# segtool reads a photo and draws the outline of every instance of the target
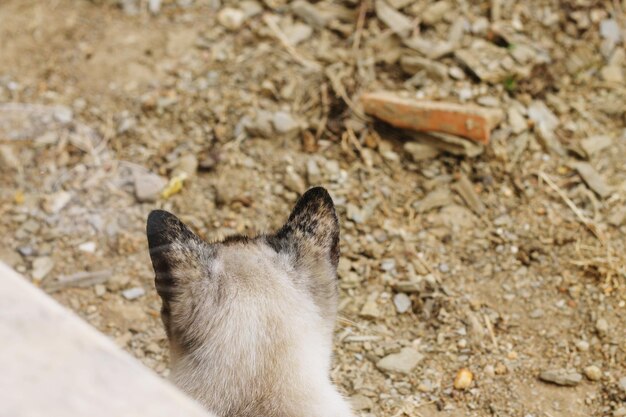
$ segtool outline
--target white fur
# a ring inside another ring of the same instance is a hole
[[[353,417],[349,406],[329,379],[331,361],[333,324],[324,320],[310,294],[295,284],[301,271],[295,271],[289,259],[261,243],[222,246],[210,265],[211,280],[220,280],[226,286],[225,297],[219,306],[214,306],[214,300],[205,297],[201,303],[203,325],[210,330],[203,345],[191,354],[181,354],[173,345],[172,354],[172,379],[176,384],[219,416],[264,417]],[[242,411],[240,405],[261,401],[269,409],[264,416],[255,415],[256,410]],[[198,287],[191,292],[201,296],[205,289]]]

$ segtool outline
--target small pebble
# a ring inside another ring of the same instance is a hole
[[[597,366],[593,365],[584,368],[584,373],[587,378],[592,381],[597,381],[601,379],[602,375],[602,371]]]
[[[601,319],[598,319],[595,326],[598,333],[598,334],[602,335],[606,334],[609,329],[608,322],[603,318],[599,318]]]
[[[40,281],[44,278],[51,272],[54,267],[54,262],[52,258],[48,257],[39,257],[34,260],[32,265],[33,267],[32,276],[35,281]]]
[[[454,67],[450,67],[448,72],[451,77],[457,80],[462,80],[465,78],[465,74],[463,70],[459,67],[457,66],[452,66]]]
[[[225,7],[219,12],[217,16],[218,22],[228,30],[235,30],[239,29],[242,25],[245,19],[245,15],[241,10],[229,7]]]
[[[20,246],[22,247],[18,247],[17,249],[20,254],[25,257],[32,256],[35,252],[35,250],[30,246]]]
[[[133,300],[141,297],[145,295],[145,290],[141,287],[135,287],[122,291],[122,296],[128,300]]]
[[[102,297],[106,292],[106,286],[101,284],[98,284],[94,286],[94,291],[96,296],[98,297]]]
[[[393,301],[396,308],[396,311],[401,314],[406,312],[410,310],[411,308],[412,303],[411,299],[405,294],[403,293],[399,293],[394,296]]]
[[[590,346],[588,342],[583,340],[580,340],[575,343],[575,344],[578,350],[583,351],[588,351]]]
[[[378,361],[376,365],[378,369],[387,373],[396,373],[407,374],[411,372],[423,358],[422,354],[411,348],[406,347],[401,349],[399,353],[390,354]]]
[[[575,386],[579,384],[582,380],[582,375],[578,372],[562,369],[556,370],[548,370],[544,371],[539,375],[539,379],[545,382],[549,382],[553,383],[557,385],[566,386]]]
[[[299,129],[299,123],[295,120],[291,114],[283,111],[279,111],[273,114],[272,120],[272,124],[277,132],[285,134],[285,133],[289,133]]]
[[[87,242],[85,242],[78,245],[78,249],[83,252],[92,253],[94,253],[96,249],[96,243],[91,241]]]
[[[454,383],[454,388],[458,390],[464,390],[470,387],[472,383],[473,379],[473,375],[471,371],[466,368],[461,368],[458,372],[455,378]]]

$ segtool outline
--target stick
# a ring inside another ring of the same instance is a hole
[[[547,176],[544,172],[540,172],[538,175],[545,183],[557,193],[566,204],[574,213],[580,222],[588,228],[595,237],[599,239],[602,244],[605,245],[605,240],[595,224],[594,224],[592,220],[588,219],[569,197],[565,193],[562,189]]]
[[[263,20],[268,27],[273,33],[283,46],[290,56],[300,64],[306,68],[313,70],[319,71],[321,67],[318,63],[307,59],[301,56],[291,44],[285,35],[271,17],[270,15],[266,14],[263,16]]]
[[[365,18],[368,6],[367,4],[367,0],[362,0],[360,4],[359,11],[358,20],[357,20],[355,33],[353,45],[352,47],[353,51],[357,51],[359,48],[363,29],[365,21]]]
[[[493,328],[492,324],[487,314],[483,315],[486,327],[491,338],[493,344],[496,350],[498,349],[498,344]]]

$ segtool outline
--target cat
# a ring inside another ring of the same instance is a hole
[[[332,341],[338,302],[337,269],[339,257],[339,225],[332,198],[323,187],[310,188],[300,197],[285,224],[275,233],[254,237],[234,236],[217,243],[206,243],[169,212],[159,210],[151,211],[147,221],[147,235],[151,259],[155,273],[155,287],[162,301],[161,317],[170,343],[171,379],[178,387],[219,417],[354,417],[351,408],[330,380]]]

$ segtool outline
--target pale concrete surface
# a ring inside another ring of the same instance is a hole
[[[0,417],[73,417],[77,416],[102,417],[211,417],[201,407],[119,348],[110,340],[28,282],[11,269],[0,262]]]

